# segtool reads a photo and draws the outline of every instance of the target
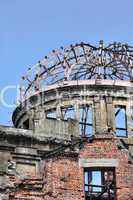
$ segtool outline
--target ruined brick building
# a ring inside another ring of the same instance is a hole
[[[71,45],[65,48],[62,47],[58,50],[53,50],[50,54],[40,61],[34,66],[28,69],[26,75],[22,77],[22,86],[20,89],[20,104],[13,113],[13,121],[14,127],[0,127],[0,199],[3,200],[99,200],[133,200],[133,104],[132,100],[133,94],[133,47],[126,44],[115,43],[105,46],[101,40],[100,44],[96,47],[86,43]]]

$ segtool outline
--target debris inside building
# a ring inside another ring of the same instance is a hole
[[[0,200],[100,200],[133,200],[133,97],[133,47],[128,45],[115,42],[106,46],[105,46],[102,40],[97,47],[87,43],[81,43],[54,50],[47,56],[32,67],[28,67],[26,74],[22,77],[22,81],[20,89],[20,103],[13,113],[12,118],[14,127],[0,126]]]

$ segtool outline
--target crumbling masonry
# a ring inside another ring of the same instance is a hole
[[[28,72],[22,78],[22,85],[20,89],[20,104],[13,113],[13,121],[14,127],[0,127],[0,199],[3,200],[99,200],[133,200],[133,104],[132,100],[133,94],[133,47],[126,44],[115,43],[105,46],[101,40],[99,46],[97,47],[84,43],[69,46],[65,48],[62,47],[58,50],[54,50],[47,56],[38,62],[35,66],[28,68]]]

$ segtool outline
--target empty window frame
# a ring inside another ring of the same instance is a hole
[[[75,111],[73,106],[68,106],[70,107],[65,107],[61,108],[61,117],[63,120],[74,119],[75,119]]]
[[[86,168],[84,172],[84,185],[86,200],[103,200],[101,199],[108,200],[115,200],[116,198],[116,194],[115,177],[115,169],[113,168]]]
[[[93,122],[92,117],[92,106],[88,105],[83,105],[81,106],[80,107],[80,121],[79,119],[80,127],[80,135],[82,135],[84,137],[88,137],[92,136],[93,132],[93,125],[92,120]]]
[[[50,109],[52,110],[47,110],[46,113],[46,118],[51,119],[56,119],[56,109]]]
[[[120,137],[126,137],[127,135],[127,123],[126,110],[126,106],[119,106],[121,105],[115,107],[115,117],[116,131],[116,135]]]

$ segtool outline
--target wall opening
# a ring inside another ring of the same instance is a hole
[[[80,106],[80,121],[79,119],[80,127],[80,135],[84,137],[88,137],[92,136],[93,132],[93,124],[92,120],[93,122],[92,115],[92,106],[88,105],[84,105]]]
[[[86,168],[84,171],[84,188],[85,192],[86,200],[116,200],[116,191],[115,174],[115,168]]]
[[[51,110],[47,110],[46,113],[46,118],[51,119],[56,119],[56,109],[49,109]]]
[[[119,137],[126,137],[127,135],[127,121],[126,110],[126,106],[124,106],[118,105],[120,106],[116,106],[115,109],[115,117],[116,131],[116,135]]]
[[[23,122],[23,128],[25,129],[29,129],[29,119],[27,119],[27,120]]]
[[[75,111],[73,106],[68,106],[70,107],[65,107],[61,108],[61,117],[63,120],[74,119],[75,119]]]

